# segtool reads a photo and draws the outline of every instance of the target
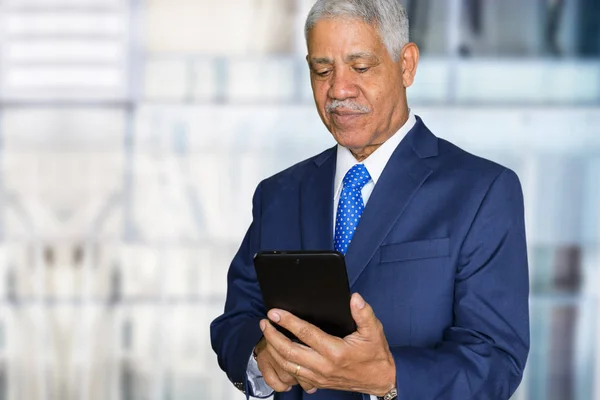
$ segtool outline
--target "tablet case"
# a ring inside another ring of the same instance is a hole
[[[266,310],[277,308],[285,310],[308,322],[317,326],[328,334],[340,337],[344,337],[352,333],[357,329],[350,310],[350,293],[345,263],[343,254],[333,251],[263,251],[254,256],[254,263]],[[273,323],[277,328],[292,340],[297,340],[293,334]]]

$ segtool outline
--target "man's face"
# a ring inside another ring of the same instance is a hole
[[[323,122],[339,144],[352,150],[362,150],[368,146],[381,144],[395,133],[407,118],[406,98],[402,70],[402,59],[398,62],[394,62],[380,38],[376,27],[357,19],[332,18],[319,20],[309,32],[307,40],[308,48],[307,60],[311,71],[311,83],[318,112]]]

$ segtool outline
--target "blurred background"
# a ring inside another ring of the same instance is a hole
[[[311,98],[302,29],[311,0],[0,0],[0,400],[219,400],[243,398],[220,371],[209,343],[209,322],[223,310],[227,268],[251,219],[251,196],[258,181],[334,144],[319,120]],[[519,173],[525,193],[531,276],[531,350],[525,378],[514,399],[600,400],[600,320],[598,311],[600,292],[600,6],[599,0],[407,0],[412,36],[423,52],[415,85],[409,91],[410,106],[435,133],[470,151],[504,164]]]

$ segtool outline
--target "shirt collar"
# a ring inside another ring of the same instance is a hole
[[[413,127],[416,123],[416,119],[412,111],[409,108],[409,115],[408,119],[402,127],[391,137],[363,161],[364,164],[371,177],[374,184],[376,184],[392,154],[400,142]],[[343,179],[346,174],[352,167],[358,163],[350,151],[346,148],[338,144],[337,149],[337,154],[334,193],[337,196],[341,190]]]

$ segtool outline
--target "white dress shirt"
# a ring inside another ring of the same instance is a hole
[[[377,182],[395,149],[408,132],[415,126],[416,119],[413,113],[409,109],[409,117],[406,123],[401,127],[397,133],[392,136],[362,162],[371,176],[371,180],[366,183],[361,191],[363,202],[365,207]],[[342,183],[347,172],[355,165],[359,163],[348,149],[338,144],[337,149],[336,171],[334,183],[333,225],[333,229],[335,233],[335,223],[339,199],[343,187]]]
[[[376,184],[396,147],[416,123],[416,118],[410,109],[409,116],[405,124],[391,137],[378,148],[362,162],[371,176],[371,180],[363,187],[361,192],[363,200],[365,208]],[[338,144],[337,149],[336,171],[334,183],[333,228],[335,233],[335,222],[338,204],[342,189],[343,178],[350,169],[355,165],[359,163],[348,149]],[[247,368],[248,379],[255,395],[261,397],[265,397],[273,394],[273,389],[268,386],[264,380],[258,367],[257,363],[251,355]],[[376,400],[376,396],[371,396],[371,400]]]

